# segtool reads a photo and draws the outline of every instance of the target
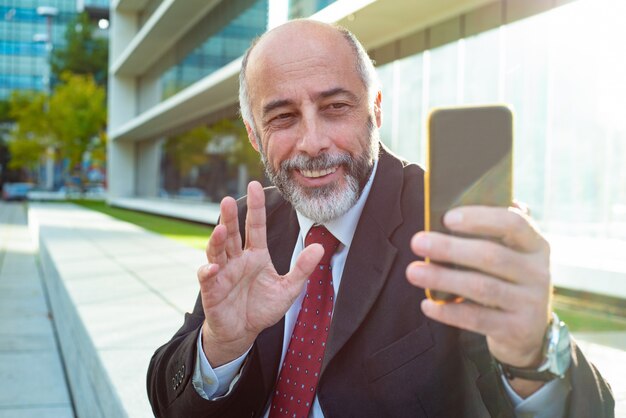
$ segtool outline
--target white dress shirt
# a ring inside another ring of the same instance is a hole
[[[241,368],[245,361],[250,349],[240,357],[225,365],[212,369],[202,349],[201,329],[197,341],[197,350],[198,354],[192,382],[199,395],[208,400],[216,400],[228,395],[239,379]],[[347,256],[362,211],[370,191],[378,163],[376,161],[371,175],[355,205],[340,217],[323,224],[341,243],[331,260],[332,270],[332,278],[336,301]],[[544,418],[557,418],[563,416],[566,397],[569,391],[569,384],[559,379],[551,381],[527,399],[523,399],[517,395],[503,376],[507,391],[514,405],[517,416]],[[306,286],[285,315],[285,323],[282,354],[280,364],[283,362],[306,290]],[[304,248],[304,238],[315,222],[296,212],[300,230],[292,256],[290,268],[294,266],[297,258]],[[315,396],[309,418],[324,418],[317,396]],[[263,416],[267,418],[269,413],[269,407]]]

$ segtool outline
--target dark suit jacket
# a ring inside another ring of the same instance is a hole
[[[335,308],[317,393],[325,418],[342,417],[512,417],[513,412],[499,375],[490,357],[484,337],[449,327],[426,318],[420,310],[420,302],[425,296],[423,290],[411,286],[405,278],[405,268],[416,258],[409,249],[409,241],[414,233],[423,229],[423,171],[418,166],[401,161],[383,148],[374,183],[358,224],[346,262]],[[261,417],[270,400],[278,372],[283,340],[284,320],[262,332],[245,362],[240,379],[230,395],[218,401],[206,401],[197,394],[191,382],[195,364],[197,336],[204,317],[199,297],[193,312],[186,315],[184,325],[167,344],[158,349],[151,361],[148,373],[148,393],[155,415],[159,417]],[[570,399],[570,417],[612,417],[613,400],[607,385],[574,346],[574,360],[569,374],[573,387]],[[288,270],[299,227],[294,209],[271,187],[266,192],[268,244],[273,262],[278,272],[284,275]],[[240,204],[242,232],[246,208],[243,199]]]

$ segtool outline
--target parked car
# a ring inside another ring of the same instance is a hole
[[[2,191],[2,196],[3,200],[9,201],[14,200],[27,200],[27,193],[35,186],[30,183],[21,183],[4,183]]]
[[[199,188],[191,187],[183,187],[178,190],[177,197],[181,199],[193,201],[203,201],[206,196],[203,190]]]
[[[29,201],[62,201],[66,199],[66,193],[61,190],[51,191],[53,190],[47,190],[36,188],[34,188],[27,193],[27,197]]]
[[[85,199],[96,200],[106,200],[106,189],[101,185],[99,184],[87,185],[83,196]]]

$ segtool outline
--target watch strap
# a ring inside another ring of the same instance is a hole
[[[529,380],[538,381],[542,381],[547,382],[559,376],[556,375],[548,370],[539,371],[539,370],[531,368],[519,368],[500,362],[496,360],[497,363],[502,373],[507,379],[512,380],[515,378],[519,378]]]

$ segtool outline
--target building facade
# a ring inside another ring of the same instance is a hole
[[[80,11],[86,10],[98,13],[99,19],[108,19],[108,0],[40,0],[0,0],[0,99],[7,99],[13,90],[47,91],[50,87],[49,53],[52,49],[64,46],[64,35],[67,24],[73,20]]]
[[[152,199],[165,196],[182,217],[190,204],[175,205],[183,199],[204,202],[202,208],[210,208],[226,194],[239,196],[247,179],[264,177],[244,154],[234,157],[247,144],[237,113],[237,80],[241,56],[254,37],[291,18],[307,17],[343,25],[355,33],[375,61],[383,86],[384,121],[381,138],[391,149],[420,164],[425,161],[425,120],[432,107],[468,104],[507,103],[515,111],[515,196],[530,205],[534,216],[557,244],[553,251],[568,267],[562,272],[580,288],[611,295],[613,280],[624,280],[626,267],[613,253],[615,248],[626,249],[626,168],[619,162],[626,154],[626,123],[618,109],[626,109],[626,59],[620,58],[621,39],[626,39],[626,32],[617,17],[626,15],[625,3],[620,0],[454,0],[443,2],[420,0],[211,0],[113,0],[111,7],[112,22],[109,109],[109,202],[149,210],[159,205]],[[595,240],[590,251],[612,267],[598,269],[607,273],[591,285],[575,278],[586,252],[574,243],[581,238]],[[208,214],[199,220],[215,223],[217,211],[201,208]]]

